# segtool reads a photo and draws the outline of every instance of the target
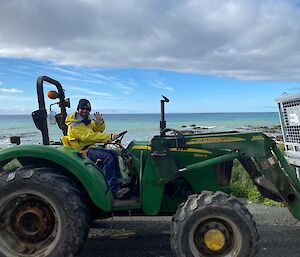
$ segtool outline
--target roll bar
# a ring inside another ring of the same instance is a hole
[[[44,82],[47,82],[56,86],[58,94],[59,102],[59,106],[61,110],[61,113],[60,126],[65,136],[67,133],[67,127],[65,124],[65,119],[67,115],[66,111],[66,107],[67,103],[65,99],[65,95],[64,90],[59,82],[49,77],[45,76],[40,76],[37,80],[37,93],[38,99],[39,109],[35,111],[32,113],[32,117],[37,128],[42,132],[43,142],[44,145],[48,145],[50,144],[48,128],[47,123],[47,112],[45,104],[44,91]]]

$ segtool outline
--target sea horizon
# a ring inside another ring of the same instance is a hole
[[[277,113],[278,115],[278,112],[274,111],[268,111],[270,112],[263,111],[265,112],[261,111],[251,112],[246,111],[242,112],[167,112],[164,114],[168,115],[173,114],[239,114],[254,113],[252,114],[259,113]],[[156,113],[105,113],[105,112],[102,114],[113,115],[159,115],[162,114],[158,112]],[[30,114],[16,114],[12,113],[14,114],[0,114],[0,116],[31,116],[31,112]],[[71,112],[68,113],[72,113],[76,111],[75,110]],[[93,113],[93,112],[94,111],[90,112]]]
[[[271,127],[279,125],[279,116],[277,112],[225,112],[221,113],[165,113],[166,127],[179,130],[194,129],[203,130],[203,132],[216,132],[237,130],[238,131],[253,129],[266,126]],[[155,135],[159,134],[160,129],[159,126],[161,117],[159,113],[135,113],[123,114],[113,113],[115,114],[103,113],[106,126],[105,133],[119,133],[124,130],[129,131],[124,138],[124,143],[127,144],[133,140],[149,141]],[[41,132],[35,126],[30,114],[22,114],[14,115],[0,114],[0,147],[9,145],[9,137],[14,136],[20,136],[22,143],[29,144],[37,144],[41,142]],[[62,134],[57,125],[52,125],[48,123],[50,139],[58,142]]]

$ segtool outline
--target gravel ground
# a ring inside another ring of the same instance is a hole
[[[79,257],[173,257],[169,244],[169,228],[171,217],[115,217],[112,224],[111,219],[94,222],[89,234],[88,239]],[[300,223],[292,217],[287,208],[270,207],[252,204],[247,206],[255,219],[260,236],[260,249],[257,257],[300,257]]]

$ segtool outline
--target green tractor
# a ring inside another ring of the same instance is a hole
[[[125,199],[114,199],[101,170],[101,166],[84,157],[81,152],[69,149],[58,142],[51,142],[49,136],[43,87],[45,82],[53,84],[58,89],[47,94],[53,99],[57,99],[60,112],[55,118],[62,133],[62,141],[67,132],[65,123],[66,111],[70,104],[60,83],[44,75],[37,80],[37,89],[39,109],[31,114],[35,124],[42,133],[43,145],[20,145],[0,150],[0,256],[11,257],[73,257],[79,252],[87,237],[90,222],[97,219],[107,218],[113,215],[173,215],[170,231],[170,244],[175,257],[250,257],[256,254],[258,246],[258,236],[255,223],[250,213],[237,198],[229,196],[233,162],[236,158],[245,169],[263,196],[283,202],[295,217],[300,220],[300,183],[293,168],[288,163],[274,141],[262,133],[240,133],[236,132],[208,133],[185,135],[179,131],[167,128],[164,116],[164,105],[168,98],[161,99],[161,111],[160,134],[154,136],[150,142],[132,141],[125,149],[120,142],[120,138],[113,144],[120,157],[122,173],[132,178],[131,195]],[[9,170],[12,162],[18,163],[18,167]]]

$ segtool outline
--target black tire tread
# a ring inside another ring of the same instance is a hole
[[[208,206],[213,206],[222,205],[233,210],[238,213],[238,215],[244,219],[251,231],[252,242],[248,242],[251,246],[251,250],[248,255],[242,257],[250,257],[254,256],[258,251],[258,242],[259,238],[255,222],[251,214],[248,210],[238,199],[227,194],[223,192],[218,191],[214,193],[210,191],[204,191],[198,195],[196,194],[189,196],[186,202],[180,205],[172,219],[170,234],[170,240],[171,248],[176,257],[191,257],[187,256],[183,253],[179,243],[180,238],[180,231],[187,219],[189,217],[195,212],[204,208]]]
[[[30,165],[19,168],[13,171],[7,171],[1,174],[0,175],[0,187],[4,188],[8,188],[11,182],[18,183],[21,179],[23,183],[36,186],[44,184],[48,187],[55,189],[61,196],[61,200],[64,201],[64,210],[66,215],[68,215],[68,228],[70,237],[67,241],[69,242],[64,246],[62,248],[61,256],[71,257],[76,255],[82,247],[87,236],[89,228],[88,223],[88,210],[85,204],[85,200],[82,193],[76,188],[70,178],[63,174],[53,169],[54,168],[42,167],[34,168]],[[33,171],[32,177],[24,179],[23,173],[29,171],[29,170]],[[15,172],[15,178],[11,181],[7,182],[7,177],[11,172]]]

